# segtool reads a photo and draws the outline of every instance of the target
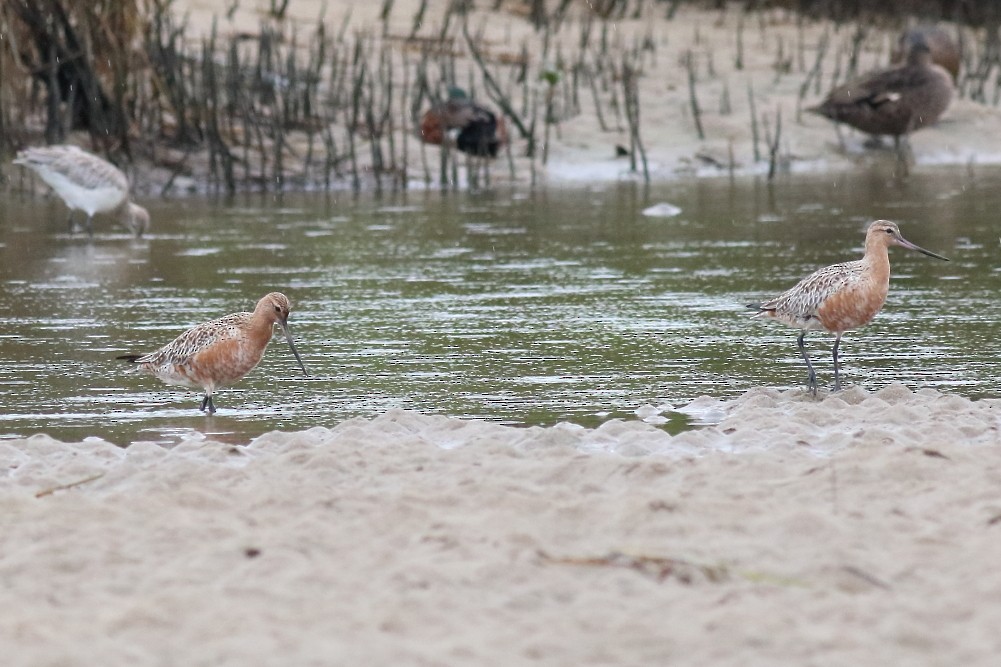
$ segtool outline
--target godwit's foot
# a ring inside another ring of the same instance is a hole
[[[210,415],[214,413],[216,410],[213,403],[211,395],[205,395],[201,404],[200,410]]]
[[[817,382],[815,370],[811,362],[809,354],[805,346],[805,330],[802,330],[797,340],[797,344],[808,370],[808,387],[812,394],[816,397],[817,389]]]

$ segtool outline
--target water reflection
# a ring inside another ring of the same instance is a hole
[[[95,240],[64,234],[65,213],[58,203],[12,197],[0,201],[0,401],[0,436],[45,432],[68,440],[96,434],[120,443],[138,439],[172,441],[195,431],[238,443],[271,429],[301,429],[374,414],[396,407],[528,425],[568,420],[591,426],[613,417],[640,418],[647,406],[682,405],[701,394],[727,398],[754,386],[799,387],[806,378],[792,329],[748,320],[742,305],[775,294],[819,266],[860,256],[864,226],[878,216],[898,220],[907,239],[952,257],[949,265],[891,250],[894,273],[886,309],[871,326],[844,337],[844,381],[874,389],[896,380],[978,396],[995,396],[993,364],[998,355],[998,194],[993,186],[997,171],[973,175],[944,170],[897,182],[872,174],[802,178],[769,187],[760,182],[699,181],[665,185],[646,193],[631,184],[568,190],[466,194],[412,193],[396,198],[327,196],[248,197],[230,204],[200,200],[151,201],[152,234],[138,241],[100,225]],[[292,329],[313,377],[303,378],[290,354],[276,340],[259,368],[232,389],[218,393],[216,417],[202,417],[197,393],[169,389],[113,360],[116,353],[156,349],[193,324],[253,305],[260,296],[276,289],[293,298]],[[811,344],[822,386],[831,380],[828,337],[813,333]],[[681,215],[668,218],[645,217],[641,211],[661,201],[682,207]],[[684,428],[684,417],[665,411],[667,429]]]

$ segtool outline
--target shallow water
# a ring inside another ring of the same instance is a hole
[[[806,380],[793,329],[749,319],[743,304],[772,296],[818,266],[859,257],[865,223],[880,216],[898,221],[906,238],[953,259],[949,264],[898,248],[891,251],[894,273],[887,307],[870,326],[846,336],[842,344],[844,382],[875,390],[895,381],[977,397],[998,396],[994,375],[1001,352],[998,258],[1001,229],[1001,171],[950,168],[895,180],[880,172],[789,178],[771,187],[760,181],[705,180],[644,188],[630,183],[531,192],[413,193],[389,197],[333,195],[251,196],[231,202],[194,199],[147,201],[155,224],[150,236],[136,241],[100,218],[94,240],[66,233],[64,208],[59,200],[12,195],[0,200],[0,435],[7,437],[43,432],[65,440],[97,435],[122,444],[139,438],[171,443],[196,431],[239,443],[272,429],[296,430],[379,413],[394,407],[522,425],[545,425],[564,420],[591,426],[611,418],[641,415],[671,430],[685,428],[685,418],[669,409],[706,394],[726,399],[758,386],[797,387]],[[194,323],[253,306],[259,296],[276,289],[293,299],[292,330],[312,376],[303,377],[283,340],[276,338],[258,369],[215,398],[219,412],[209,419],[198,412],[199,393],[167,387],[115,360],[116,354],[154,350]],[[830,336],[808,335],[822,385],[831,382]],[[643,209],[667,201],[683,210],[675,217],[646,217]]]

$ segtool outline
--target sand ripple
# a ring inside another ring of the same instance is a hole
[[[519,428],[398,411],[298,433],[267,433],[245,446],[190,440],[170,449],[140,442],[123,449],[96,438],[66,444],[41,436],[0,443],[0,639],[8,665],[328,665],[638,665],[669,664],[758,665],[994,664],[1000,648],[1001,454],[997,403],[893,386],[872,394],[855,388],[817,401],[798,391],[755,390],[729,403],[702,398],[685,409],[717,413],[719,424],[673,436],[642,422],[613,421],[600,427]]]

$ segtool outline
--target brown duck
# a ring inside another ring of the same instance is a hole
[[[923,43],[930,49],[932,62],[942,67],[950,73],[954,82],[958,80],[959,69],[962,61],[960,50],[948,31],[943,28],[932,25],[921,25],[909,29],[901,33],[896,45],[891,54],[891,64],[898,65],[903,64],[916,45]]]
[[[946,70],[932,62],[931,51],[926,42],[920,41],[912,45],[906,62],[902,65],[875,72],[833,89],[821,104],[807,110],[839,123],[844,123],[870,135],[891,135],[898,146],[900,138],[937,121],[950,104],[954,93],[952,77]]]

